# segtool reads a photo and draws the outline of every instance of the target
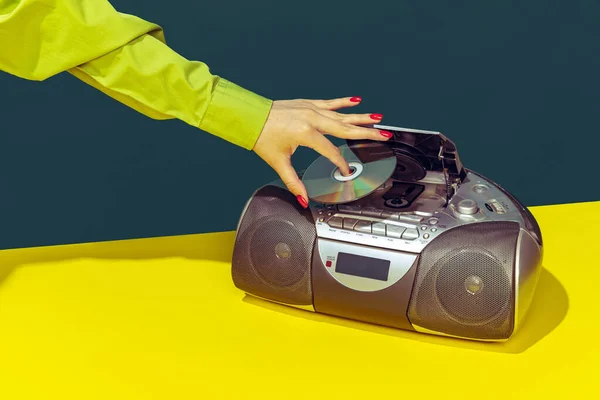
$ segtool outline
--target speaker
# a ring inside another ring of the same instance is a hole
[[[461,337],[476,337],[481,340],[497,340],[504,339],[511,335],[514,327],[515,305],[514,277],[517,243],[520,231],[519,223],[509,222],[485,222],[456,227],[439,236],[423,250],[417,268],[408,310],[408,319],[417,329]]]
[[[300,306],[312,306],[311,264],[316,235],[315,224],[310,211],[302,208],[289,191],[279,186],[267,185],[256,191],[246,205],[237,229],[236,242],[232,259],[232,276],[235,286],[244,292],[285,304]]]
[[[236,287],[247,294],[270,301],[334,316],[406,330],[483,341],[506,341],[518,331],[531,303],[540,273],[543,254],[540,229],[527,229],[538,226],[531,215],[523,212],[518,203],[508,203],[508,197],[500,197],[501,192],[493,192],[494,200],[488,202],[504,212],[497,215],[474,211],[457,195],[444,210],[430,217],[422,217],[416,214],[383,215],[377,207],[360,207],[311,204],[305,210],[282,184],[269,184],[256,191],[245,206],[238,224],[232,260],[232,278]],[[385,207],[383,194],[376,194],[376,200],[365,198],[365,203]],[[461,186],[462,193],[474,192],[482,183],[472,183]],[[486,200],[479,199],[479,204],[489,204]]]

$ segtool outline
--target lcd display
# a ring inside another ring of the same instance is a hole
[[[384,281],[388,280],[390,261],[340,252],[338,253],[335,271],[339,273],[377,280]]]

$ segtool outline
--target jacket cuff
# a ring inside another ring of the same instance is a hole
[[[248,150],[252,150],[266,122],[272,106],[272,101],[237,85],[225,79],[218,77],[212,97],[198,128]]]

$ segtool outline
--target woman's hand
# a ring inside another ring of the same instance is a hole
[[[384,141],[392,137],[390,132],[358,126],[373,123],[382,119],[382,114],[342,114],[335,111],[341,108],[357,106],[362,99],[357,97],[328,100],[290,100],[274,101],[271,112],[261,133],[254,147],[253,151],[275,170],[286,186],[297,198],[299,202],[304,208],[308,207],[308,197],[306,189],[291,164],[291,157],[299,146],[305,146],[313,149],[328,159],[339,168],[343,175],[348,175],[350,171],[349,166],[337,147],[326,138],[325,134],[345,139],[368,139]]]

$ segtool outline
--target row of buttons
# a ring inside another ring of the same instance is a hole
[[[416,224],[423,223],[424,217],[418,215],[384,211],[373,207],[367,207],[343,205],[339,205],[338,208],[340,212],[355,214],[372,217],[394,220]],[[428,225],[437,225],[439,221],[436,217],[432,217],[427,220]]]
[[[414,240],[419,237],[419,233],[417,229],[407,228],[399,226],[390,225],[380,222],[374,222],[349,218],[345,218],[334,216],[327,221],[328,225],[333,228],[353,230],[358,232],[390,237],[393,238],[400,238],[408,240]]]
[[[375,207],[363,207],[359,205],[338,205],[339,212],[361,215],[371,217],[388,219],[397,220],[414,223],[419,223],[423,221],[423,217],[416,215],[409,214],[405,214],[394,212],[384,211]]]

